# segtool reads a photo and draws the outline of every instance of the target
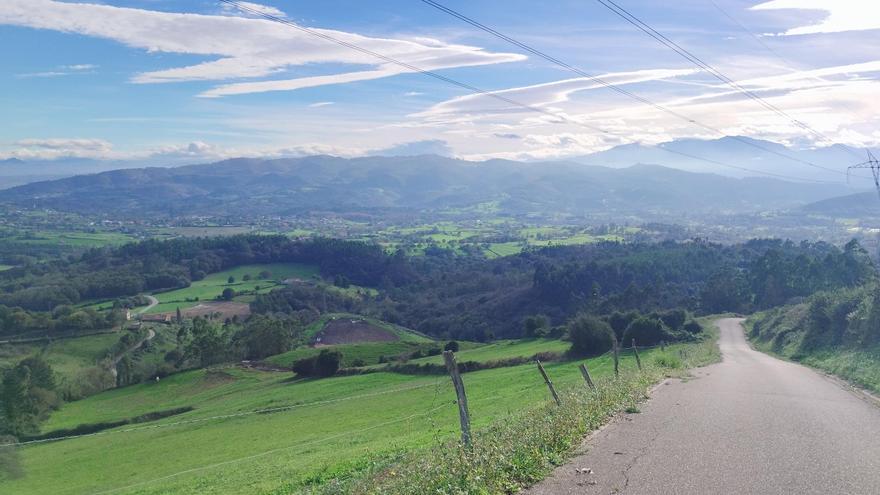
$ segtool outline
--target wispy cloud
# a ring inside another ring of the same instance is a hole
[[[815,10],[827,12],[827,16],[818,23],[794,27],[780,34],[789,36],[799,35],[880,29],[880,3],[875,1],[853,0],[773,0],[750,7],[753,10]]]
[[[322,101],[324,102],[319,102],[313,103],[309,105],[308,106],[312,108],[318,108],[333,105],[335,104],[335,102],[329,101]]]
[[[64,65],[60,66],[54,70],[28,73],[22,73],[14,75],[17,78],[43,78],[60,77],[69,75],[89,73],[95,69],[96,69],[100,66],[93,64],[76,64],[72,65]]]
[[[0,24],[32,27],[113,40],[131,47],[149,51],[214,56],[215,60],[198,64],[136,74],[131,80],[136,83],[165,83],[202,80],[215,81],[262,78],[280,73],[294,67],[319,63],[368,66],[373,69],[319,76],[250,82],[234,82],[216,87],[201,94],[207,98],[259,92],[293,90],[302,88],[383,78],[409,72],[406,68],[393,65],[272,21],[238,16],[173,13],[95,4],[61,2],[52,0],[4,0],[0,5]],[[320,32],[430,70],[511,62],[526,59],[523,55],[508,53],[493,53],[477,47],[453,44],[426,38],[409,39],[369,37],[347,32],[314,28]]]

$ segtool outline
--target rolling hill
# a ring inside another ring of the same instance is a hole
[[[641,164],[619,169],[562,162],[526,163],[502,160],[471,162],[432,155],[409,157],[371,157],[348,159],[326,156],[269,160],[241,158],[208,164],[169,168],[126,169],[29,184],[0,191],[0,202],[24,208],[50,208],[62,211],[112,214],[119,217],[210,215],[283,215],[312,210],[391,209],[436,209],[469,207],[493,202],[501,212],[513,214],[547,213],[665,216],[698,213],[742,213],[795,207],[848,193],[844,186],[788,182],[769,178],[734,178]]]

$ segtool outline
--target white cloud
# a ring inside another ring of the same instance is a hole
[[[335,102],[329,101],[325,101],[323,102],[318,102],[307,105],[311,108],[318,108],[333,105],[335,104]]]
[[[98,68],[99,66],[95,64],[75,64],[73,65],[66,65],[62,66],[62,70],[63,69],[74,71],[81,71],[92,70]]]
[[[818,23],[800,26],[788,30],[782,35],[799,35],[823,33],[835,33],[849,31],[880,29],[880,3],[875,1],[855,0],[772,0],[751,7],[752,10],[778,10],[782,9],[817,10],[826,12],[827,16]]]
[[[269,20],[234,16],[173,13],[95,4],[61,2],[52,0],[4,0],[0,5],[0,24],[4,24],[51,30],[113,40],[131,47],[148,51],[200,55],[217,58],[208,62],[142,73],[132,77],[134,83],[153,83],[207,80],[216,81],[261,78],[299,66],[319,64],[353,64],[370,66],[374,69],[298,78],[253,82],[236,82],[219,86],[206,92],[201,96],[214,97],[259,92],[285,90],[382,78],[408,72],[405,68],[388,64],[372,57]],[[430,70],[511,62],[526,59],[521,54],[493,53],[471,46],[451,44],[431,39],[401,39],[369,37],[347,32],[315,28],[315,31]]]
[[[587,78],[581,77],[528,86],[495,91],[492,94],[500,95],[526,105],[541,107],[568,101],[574,93],[605,87]],[[417,115],[421,117],[436,117],[447,118],[450,114],[463,113],[531,112],[529,110],[513,105],[484,94],[471,94],[444,101]],[[655,69],[627,72],[602,74],[598,77],[607,82],[617,85],[623,85],[667,79],[691,75],[700,72],[696,69]]]
[[[238,0],[237,4],[246,8],[242,9],[230,4],[224,3],[221,6],[224,13],[244,15],[248,16],[253,15],[248,9],[281,18],[285,18],[286,14],[282,11],[274,7],[250,2],[242,1]]]
[[[101,139],[59,138],[42,139],[34,138],[19,140],[13,143],[16,147],[8,156],[23,159],[52,159],[66,157],[91,158],[103,158],[112,154],[112,143]]]
[[[504,158],[515,159],[550,159],[587,154],[625,143],[657,144],[680,138],[714,139],[725,135],[741,135],[801,146],[826,146],[830,144],[724,85],[679,86],[655,82],[643,85],[636,92],[652,101],[719,130],[721,134],[675,117],[654,107],[620,96],[609,97],[608,91],[586,91],[597,87],[585,79],[569,79],[545,84],[513,88],[498,92],[513,99],[565,117],[567,121],[521,109],[479,94],[450,99],[412,116],[412,120],[396,125],[396,129],[407,129],[414,133],[443,133],[459,157],[470,159]],[[837,142],[859,147],[880,145],[880,133],[877,128],[880,105],[880,60],[862,63],[764,75],[754,70],[753,76],[739,81],[741,85]],[[641,70],[643,78],[634,74],[616,75],[614,83],[651,81],[650,73],[667,82],[688,81],[684,79],[663,79],[663,72]],[[765,73],[776,68],[758,63]],[[698,88],[696,94],[682,88]],[[585,91],[576,98],[571,96],[577,91]],[[604,133],[588,127],[603,129]]]

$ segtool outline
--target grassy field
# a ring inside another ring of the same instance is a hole
[[[395,453],[426,447],[457,435],[458,415],[448,377],[424,377],[384,373],[314,380],[293,380],[290,374],[229,369],[201,370],[174,375],[156,383],[146,383],[106,392],[65,406],[51,417],[44,430],[135,416],[176,407],[191,406],[196,410],[150,424],[163,427],[123,431],[19,448],[25,477],[0,483],[0,492],[22,494],[126,493],[149,494],[276,494],[297,492]],[[549,393],[533,364],[464,374],[474,427],[478,429],[532,407],[539,407],[547,402]],[[548,363],[547,371],[559,388],[584,387],[576,362]],[[609,355],[587,362],[596,379],[604,379],[613,373]],[[212,419],[206,418],[290,405],[283,411]],[[659,350],[644,351],[642,361],[649,365],[660,357]],[[623,356],[622,368],[627,374],[636,371],[632,356]],[[671,346],[668,355],[676,356],[678,346]],[[205,421],[173,424],[201,419]]]
[[[379,363],[380,357],[390,358],[406,353],[410,353],[426,345],[403,341],[385,342],[333,345],[319,348],[311,347],[302,347],[264,359],[265,361],[279,366],[291,366],[295,361],[316,355],[323,349],[331,349],[341,352],[343,356],[342,367],[353,367],[358,362],[362,362],[366,365],[374,365]]]
[[[105,356],[109,348],[119,340],[121,334],[115,333],[109,333],[72,338],[59,339],[48,343],[9,344],[0,345],[0,366],[10,365],[30,355],[41,353],[56,372],[63,375],[72,376],[84,369],[95,365],[99,360]]]
[[[83,248],[119,245],[135,241],[135,238],[121,233],[113,232],[75,232],[53,231],[36,231],[17,236],[12,239],[21,242],[33,244],[57,244]]]
[[[231,288],[237,292],[248,291],[257,291],[256,286],[260,287],[259,292],[267,292],[276,287],[284,280],[290,278],[309,279],[318,273],[317,266],[297,263],[274,263],[266,264],[244,265],[220,272],[212,273],[200,281],[196,281],[186,288],[155,294],[160,304],[150,309],[148,313],[162,313],[175,311],[177,307],[184,309],[197,305],[201,301],[213,301],[222,293],[225,288]],[[265,270],[271,272],[271,278],[266,280],[259,280],[256,275]],[[250,281],[244,281],[243,278],[247,273],[253,277]],[[230,276],[234,277],[235,282],[231,284],[227,283]]]

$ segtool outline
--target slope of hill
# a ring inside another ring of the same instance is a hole
[[[677,214],[698,212],[746,212],[793,207],[847,193],[846,188],[818,184],[794,183],[768,178],[739,179],[646,165],[618,169],[561,162],[527,163],[499,160],[470,162],[431,155],[412,157],[374,157],[347,159],[325,156],[275,160],[237,159],[210,164],[170,168],[127,169],[30,184],[0,191],[0,201],[22,207],[34,207],[88,213],[100,212],[122,216],[241,215],[282,215],[300,211],[369,208],[436,209],[471,206],[488,202],[497,203],[502,212],[517,214],[546,212],[578,214]]]
[[[870,192],[858,193],[821,200],[804,206],[799,210],[809,214],[833,217],[855,218],[876,217],[880,216],[880,202],[878,202],[877,193],[873,191]]]

